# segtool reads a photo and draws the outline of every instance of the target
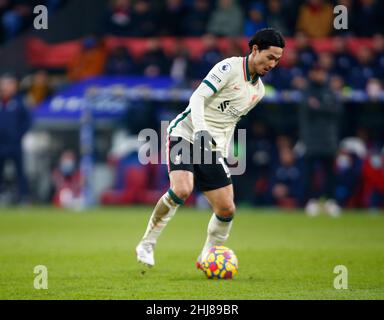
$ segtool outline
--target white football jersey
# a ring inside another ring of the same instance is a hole
[[[265,93],[265,88],[260,78],[253,81],[250,76],[248,68],[248,56],[244,57],[233,57],[225,59],[215,65],[210,71],[199,86],[207,86],[212,90],[212,94],[205,99],[204,110],[204,121],[207,129],[217,143],[216,150],[220,151],[227,158],[231,138],[235,129],[237,122],[253,108],[261,100]],[[192,143],[195,130],[191,115],[191,104],[189,104],[185,111],[181,113],[172,121],[168,127],[168,134],[173,137],[181,137]]]

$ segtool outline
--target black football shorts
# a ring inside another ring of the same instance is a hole
[[[214,190],[232,184],[232,182],[226,159],[218,155],[216,151],[212,151],[211,155],[208,159],[213,161],[204,161],[207,157],[204,157],[203,151],[200,158],[201,160],[194,164],[193,149],[193,144],[180,137],[168,137],[167,154],[168,170],[169,172],[179,170],[183,170],[192,172],[194,176],[194,184],[201,192]]]

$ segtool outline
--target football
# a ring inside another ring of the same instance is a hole
[[[210,279],[231,279],[237,274],[238,268],[238,261],[234,251],[224,246],[214,246],[209,248],[207,253],[202,261],[202,269],[209,280]]]

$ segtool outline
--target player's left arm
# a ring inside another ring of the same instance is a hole
[[[191,112],[192,122],[194,126],[194,130],[195,132],[204,130],[207,131],[207,127],[205,123],[204,116],[204,112],[206,105],[206,100],[216,94],[227,84],[234,73],[233,69],[231,65],[228,61],[228,59],[225,59],[214,66],[203,80],[197,89],[195,90],[190,99]]]
[[[204,115],[205,101],[212,96],[213,96],[214,92],[202,82],[192,95],[190,99],[191,115],[192,122],[194,127],[194,141],[198,141],[200,144],[202,138],[211,141],[212,145],[216,145],[215,141],[209,132],[204,119]]]

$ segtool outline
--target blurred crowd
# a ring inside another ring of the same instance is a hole
[[[80,201],[82,181],[79,171],[79,158],[74,150],[62,145],[54,159],[47,160],[49,136],[42,134],[23,142],[23,138],[32,125],[31,111],[63,86],[95,76],[104,75],[170,76],[178,88],[195,88],[216,62],[228,57],[248,54],[236,37],[247,37],[263,27],[275,27],[296,41],[295,45],[286,50],[282,63],[262,79],[268,90],[279,91],[297,89],[303,94],[302,102],[297,106],[297,132],[275,133],[273,125],[256,117],[244,125],[247,130],[246,174],[233,177],[238,203],[266,206],[274,205],[286,208],[303,207],[314,214],[319,210],[319,201],[323,199],[329,211],[337,214],[339,207],[380,208],[384,206],[384,133],[382,129],[372,138],[370,128],[356,126],[356,131],[342,135],[340,121],[345,115],[344,93],[357,89],[365,91],[369,97],[369,103],[380,103],[384,76],[384,44],[382,15],[384,2],[375,0],[337,1],[309,0],[305,1],[273,0],[264,1],[206,0],[168,0],[164,1],[130,0],[116,0],[110,2],[104,18],[104,34],[86,36],[81,42],[81,49],[73,57],[65,70],[37,69],[19,79],[9,73],[0,78],[0,205],[8,202],[9,174],[6,163],[13,162],[15,182],[11,202],[27,202],[34,197],[40,201],[51,201],[60,206],[69,206]],[[137,154],[130,153],[117,159],[106,159],[117,177],[111,188],[100,193],[99,202],[106,204],[152,203],[167,186],[166,166],[141,166],[137,161]],[[45,4],[53,11],[67,2],[63,0],[31,1],[0,0],[1,42],[5,43],[19,34],[32,23],[32,9],[35,4]],[[168,106],[150,105],[149,101],[141,101],[137,107],[145,117],[140,117],[138,112],[128,113],[122,121],[132,138],[143,128],[156,128],[161,120],[173,118],[175,111]],[[148,38],[148,46],[142,55],[134,56],[125,45],[108,50],[105,41],[106,35]],[[164,50],[160,36],[192,36],[201,38],[203,49],[200,55],[192,57],[182,42],[176,42],[172,52]],[[335,30],[329,27],[333,25],[333,7],[336,3],[349,7],[349,30]],[[373,41],[371,47],[361,46],[352,52],[347,44],[349,36],[370,37]],[[28,159],[27,169],[23,167],[23,149],[35,143],[42,146],[37,157]],[[312,39],[330,37],[333,49],[317,52],[312,45]],[[224,51],[219,45],[219,38],[228,35],[229,46]],[[199,203],[199,197],[191,197],[190,202]],[[377,111],[379,122],[384,112]]]
[[[247,51],[240,43],[239,37],[248,37],[258,30],[265,27],[274,27],[281,31],[284,35],[293,39],[295,44],[287,49],[279,66],[264,78],[264,82],[273,89],[280,90],[293,89],[302,90],[307,84],[308,73],[315,63],[327,71],[330,84],[334,90],[342,95],[354,89],[364,90],[375,99],[383,87],[384,71],[384,22],[380,18],[384,8],[384,2],[376,0],[342,0],[336,1],[314,0],[296,1],[284,0],[246,1],[236,0],[169,0],[159,1],[137,0],[114,0],[107,3],[108,10],[104,13],[103,32],[83,37],[80,50],[73,56],[65,70],[39,70],[38,67],[25,77],[21,84],[21,89],[27,91],[27,104],[32,107],[37,105],[62,85],[100,75],[143,75],[148,77],[169,76],[173,78],[179,87],[195,88],[214,64],[226,57],[246,55]],[[2,32],[5,38],[13,37],[21,30],[31,23],[32,7],[38,3],[47,5],[50,10],[61,8],[66,1],[62,0],[30,1],[18,0],[0,0],[0,13],[2,24]],[[146,51],[138,56],[133,54],[126,45],[108,47],[105,41],[107,35],[129,37],[143,37],[148,39]],[[171,51],[165,49],[160,36],[199,37],[202,43],[202,50],[198,56],[192,56],[180,39]],[[333,7],[338,4],[348,7],[348,30],[334,30],[333,25]],[[372,46],[362,45],[352,51],[348,43],[349,36],[358,37],[368,37],[372,39]],[[312,39],[330,37],[332,44],[328,50],[316,51],[312,43]],[[229,43],[225,50],[218,44],[222,36],[227,37]]]
[[[167,76],[173,79],[176,87],[183,88],[195,88],[215,64],[226,57],[247,55],[247,51],[234,39],[229,41],[228,49],[224,50],[219,47],[218,38],[211,34],[205,34],[201,39],[203,48],[200,55],[192,58],[185,47],[180,43],[176,42],[173,52],[167,52],[162,45],[160,38],[149,38],[147,48],[143,54],[137,57],[133,56],[126,46],[117,46],[110,50],[107,49],[103,39],[93,35],[85,37],[82,42],[82,48],[70,61],[66,70],[52,70],[37,69],[24,77],[20,87],[27,93],[27,104],[32,108],[36,106],[62,86],[96,76],[104,75],[115,76],[123,75],[152,77]],[[270,90],[303,90],[308,84],[308,76],[311,69],[315,66],[322,68],[327,74],[331,88],[341,96],[348,94],[353,90],[362,90],[366,92],[370,99],[379,99],[384,86],[384,35],[377,35],[372,38],[372,47],[361,45],[354,53],[349,49],[345,37],[336,37],[330,38],[333,47],[329,50],[318,52],[314,49],[310,39],[304,33],[297,33],[294,38],[295,45],[285,50],[283,61],[270,73],[262,79]]]
[[[35,6],[42,5],[46,6],[49,14],[60,8],[68,0],[0,0],[0,44],[5,43],[13,39],[19,35],[33,24],[33,20],[35,16],[33,11],[34,11]]]
[[[309,214],[317,214],[324,204],[329,207],[327,211],[335,215],[340,214],[340,208],[367,208],[379,210],[383,208],[384,204],[384,143],[369,138],[369,130],[362,127],[358,128],[356,135],[336,140],[336,148],[328,148],[325,144],[327,139],[317,145],[323,147],[318,151],[305,149],[305,142],[287,134],[270,134],[274,131],[266,124],[256,120],[248,132],[251,136],[247,145],[247,171],[245,176],[233,177],[238,203],[256,206],[276,206],[284,208],[290,208],[305,207]],[[319,140],[326,136],[317,136]],[[306,140],[314,138],[309,135]]]
[[[371,37],[378,33],[384,33],[384,24],[381,18],[384,9],[382,1],[376,0],[249,0],[163,0],[159,1],[141,0],[110,0],[104,17],[103,30],[105,34],[120,36],[141,37],[166,36],[201,36],[208,33],[218,36],[236,37],[253,35],[256,31],[267,26],[277,28],[286,36],[292,36],[297,32],[302,32],[311,38],[318,38],[339,35],[346,36]],[[37,5],[46,5],[49,12],[53,12],[64,5],[69,0],[0,0],[0,42],[7,42],[32,25],[33,21],[33,8]],[[333,9],[337,5],[344,5],[348,10],[348,30],[334,30],[333,25],[334,16]]]
[[[278,28],[285,36],[291,36],[297,31],[301,31],[313,38],[332,36],[340,33],[364,37],[369,37],[377,33],[383,32],[383,22],[380,18],[383,8],[382,1],[370,0],[339,0],[335,1],[319,0],[261,0],[257,1],[229,0],[210,1],[206,0],[167,0],[161,1],[135,0],[113,0],[110,5],[110,10],[107,16],[106,32],[115,35],[143,37],[154,36],[201,36],[206,33],[210,33],[220,36],[251,36],[258,30],[267,26]],[[338,4],[343,5],[348,9],[349,25],[348,30],[338,31],[333,29],[333,7]]]

